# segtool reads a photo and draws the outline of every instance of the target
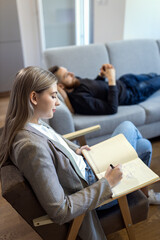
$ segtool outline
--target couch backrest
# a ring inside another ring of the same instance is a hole
[[[128,73],[133,73],[137,74],[144,73],[148,73],[153,72],[160,73],[160,55],[158,43],[154,40],[148,39],[142,39],[140,40],[130,40],[120,41],[109,43],[106,44],[108,51],[109,55],[110,63],[113,64],[116,70],[116,75],[118,79],[121,75]]]
[[[69,71],[71,71],[75,73],[75,75],[82,77],[95,78],[99,72],[100,68],[103,63],[107,63],[109,62],[108,53],[104,44],[90,44],[92,45],[80,46],[73,46],[57,48],[47,49],[44,53],[46,68],[48,68],[52,66],[57,65],[66,67]]]
[[[136,74],[153,72],[160,73],[160,40],[156,41],[151,39],[137,39],[133,40],[125,40],[119,41],[103,44],[93,44],[82,46],[71,46],[47,49],[44,53],[44,57],[46,68],[48,68],[54,65],[64,66],[70,71],[74,72],[78,76],[82,77],[95,78],[98,73],[100,68],[103,63],[109,63],[113,64],[116,69],[116,77],[118,78],[122,75],[128,73],[134,73]]]

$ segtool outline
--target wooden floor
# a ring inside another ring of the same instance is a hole
[[[32,229],[15,211],[0,195],[0,240],[42,240]],[[148,219],[138,224],[134,225],[136,240],[160,240],[160,205],[155,206],[150,206],[149,209]],[[153,148],[153,153],[151,167],[159,176],[160,174],[160,137],[151,140]],[[2,127],[4,123],[4,119],[8,102],[8,98],[0,98],[0,127]],[[120,231],[113,234],[108,235],[107,238],[109,240],[128,240],[127,234],[125,229]],[[151,186],[155,191],[160,192],[160,181]],[[0,189],[1,192],[1,186]],[[54,235],[53,238],[54,240]]]
[[[0,97],[0,129],[4,124],[4,122],[6,113],[9,100],[9,98],[7,97],[2,97],[4,98]]]

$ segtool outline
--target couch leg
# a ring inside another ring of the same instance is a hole
[[[79,140],[80,146],[83,146],[87,144],[86,141],[85,136],[81,136],[77,138],[78,142]]]

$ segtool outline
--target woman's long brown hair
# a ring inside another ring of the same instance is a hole
[[[20,70],[16,75],[11,93],[7,112],[5,122],[0,140],[0,167],[5,162],[10,154],[13,141],[18,131],[22,129],[26,123],[33,115],[34,110],[29,97],[31,92],[34,91],[38,93],[42,92],[47,89],[50,88],[53,83],[56,83],[56,79],[54,75],[50,72],[37,67],[28,67]]]

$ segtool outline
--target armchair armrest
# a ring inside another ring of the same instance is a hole
[[[49,217],[48,215],[45,215],[38,218],[34,219],[33,220],[33,225],[36,227],[49,224],[53,223],[53,222]]]
[[[67,238],[65,239],[69,240],[72,240],[76,239],[79,229],[83,221],[85,214],[85,213],[75,218],[71,223]],[[49,224],[53,223],[53,221],[48,217],[50,216],[46,215],[35,219],[33,219],[33,224],[35,227]]]
[[[87,134],[92,132],[95,131],[99,130],[101,128],[100,125],[97,125],[83,129],[67,134],[63,135],[63,137],[67,139],[72,141],[77,139],[80,143],[81,146],[86,144],[86,141],[84,136]]]

